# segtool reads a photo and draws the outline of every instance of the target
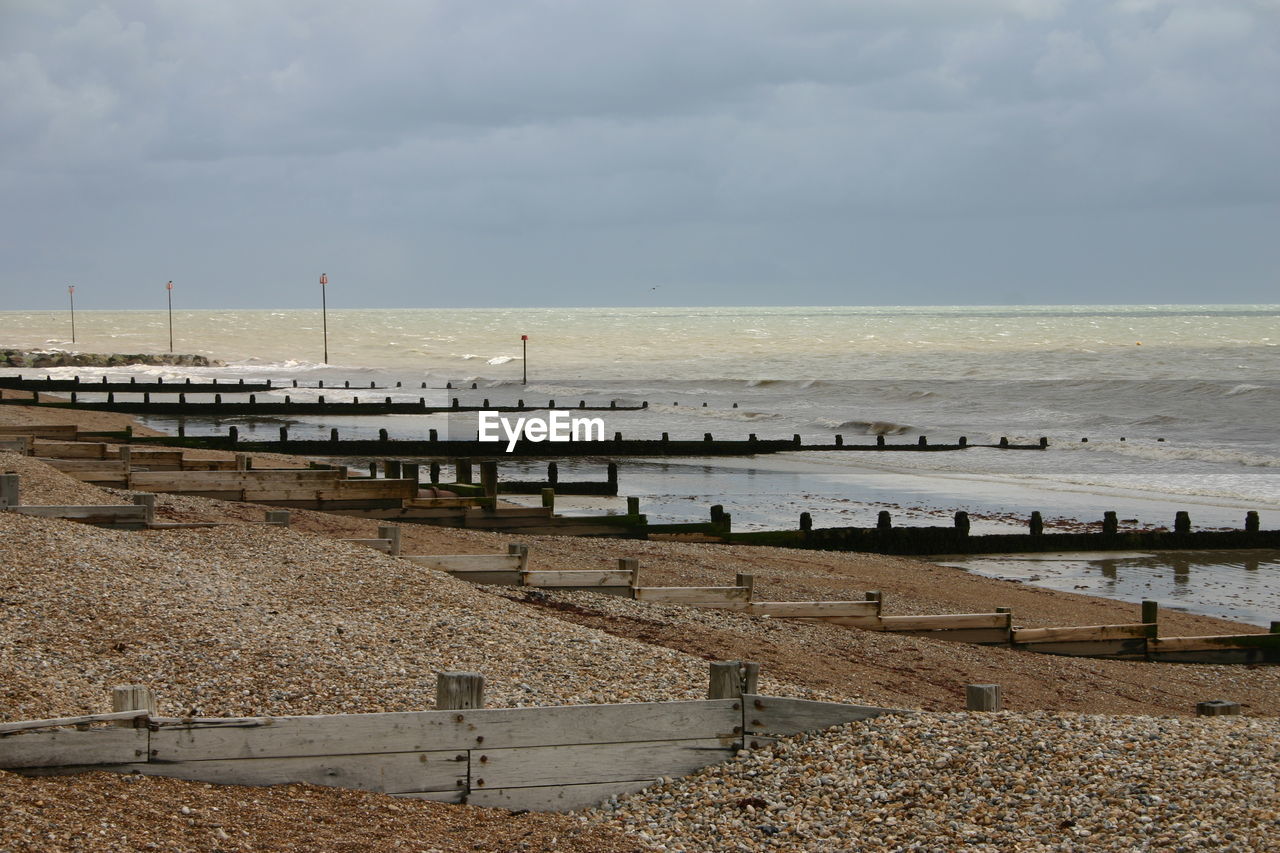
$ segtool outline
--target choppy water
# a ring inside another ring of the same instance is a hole
[[[527,400],[650,402],[646,412],[605,413],[606,431],[641,437],[744,437],[778,438],[800,433],[809,441],[867,442],[879,433],[892,441],[951,441],[963,434],[973,443],[1050,438],[1047,454],[983,450],[922,454],[783,454],[752,459],[634,460],[622,465],[622,491],[641,496],[651,517],[667,520],[701,519],[710,503],[724,503],[739,528],[791,526],[800,511],[811,511],[815,525],[869,524],[883,507],[904,520],[936,520],[962,508],[975,515],[975,531],[1005,530],[1034,509],[1053,519],[1094,521],[1108,508],[1144,524],[1169,524],[1177,509],[1188,509],[1197,526],[1239,526],[1246,510],[1259,510],[1266,528],[1280,527],[1280,308],[1273,306],[1060,306],[1056,307],[584,309],[329,311],[327,365],[320,311],[174,312],[175,349],[225,360],[230,366],[216,370],[130,369],[133,375],[241,377],[403,385],[395,399],[459,396],[465,404]],[[79,312],[74,348],[67,314],[0,312],[0,345],[105,352],[163,352],[169,344],[164,312]],[[402,417],[291,422],[291,434],[372,435],[385,426],[395,438],[425,435],[426,418]],[[278,422],[239,422],[242,435],[274,435]],[[596,477],[599,461],[561,465]],[[186,424],[189,432],[227,428],[222,424]],[[297,400],[321,393],[299,389],[288,391]],[[538,466],[513,462],[512,475]],[[529,335],[526,365],[520,335]],[[439,391],[447,380],[462,390]]]

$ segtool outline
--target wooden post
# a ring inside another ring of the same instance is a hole
[[[432,484],[438,484],[440,481],[440,473],[441,467],[439,463],[432,461],[429,466],[429,479]]]
[[[1240,715],[1240,707],[1239,703],[1220,700],[1213,700],[1211,701],[1196,703],[1196,716]]]
[[[484,676],[478,673],[456,672],[440,672],[437,677],[436,710],[454,710],[484,708]]]
[[[758,682],[760,667],[759,662],[749,661],[744,661],[742,667],[742,685],[741,689],[743,694],[754,695],[758,693]]]
[[[248,471],[251,466],[250,455],[242,453],[237,453],[235,456],[235,470],[240,471]]]
[[[1035,536],[1043,535],[1044,528],[1042,514],[1038,511],[1032,511],[1029,521],[1029,529],[1030,535]]]
[[[1175,533],[1184,535],[1191,533],[1191,523],[1188,511],[1178,511],[1175,516]]]
[[[378,465],[376,461],[369,461],[369,479],[376,479],[378,476]]]
[[[812,530],[812,521],[811,514],[807,511],[801,513],[799,519],[799,530],[804,531],[808,531]]]
[[[1245,532],[1256,533],[1260,531],[1260,520],[1257,511],[1250,510],[1246,513],[1245,524]]]
[[[742,695],[741,674],[741,668],[742,662],[737,660],[719,662],[711,662],[709,669],[708,699],[729,699],[738,698]]]
[[[401,528],[397,525],[380,525],[378,528],[378,538],[390,540],[390,549],[389,554],[392,556],[399,556],[401,552]]]
[[[527,569],[529,552],[529,548],[526,544],[518,543],[508,543],[508,554],[520,557],[518,570],[523,571]]]
[[[406,463],[401,464],[401,478],[412,480],[415,484],[420,481],[420,465],[417,463]]]
[[[957,534],[963,537],[967,537],[970,532],[970,521],[968,513],[964,511],[957,511],[954,516],[954,523]]]
[[[966,688],[966,711],[998,711],[1002,710],[1003,705],[1001,684],[968,684]]]
[[[140,505],[146,507],[146,512],[145,519],[148,526],[154,522],[156,501],[156,495],[149,493],[133,494],[132,502],[136,505]]]
[[[877,530],[886,531],[892,529],[891,516],[887,510],[883,510],[878,513],[877,522]]]
[[[1270,624],[1270,633],[1277,634],[1275,633],[1280,633],[1280,621],[1272,621]]]
[[[285,425],[279,428],[279,441],[283,443],[288,441],[288,429]]]
[[[384,477],[388,479],[399,479],[401,476],[401,463],[397,460],[383,459],[383,467]]]
[[[623,571],[629,571],[631,575],[629,583],[634,595],[634,591],[640,584],[640,561],[636,558],[618,558],[618,568]]]
[[[289,527],[291,519],[289,510],[270,510],[266,512],[266,523],[285,527]]]
[[[132,468],[132,448],[128,446],[121,446],[118,451],[122,469],[127,477]]]
[[[455,482],[461,484],[471,484],[473,480],[471,460],[468,458],[459,458],[455,460]]]
[[[627,497],[627,516],[636,516],[640,514],[639,499],[640,498],[632,496],[633,497]]]
[[[554,513],[555,499],[555,490],[551,488],[545,488],[541,490],[541,500],[542,506],[549,509]]]
[[[1158,611],[1159,607],[1158,602],[1151,600],[1143,600],[1141,603],[1141,623],[1154,624],[1158,622]]]
[[[20,505],[19,474],[10,472],[0,475],[0,508],[6,508]]]
[[[481,462],[481,481],[484,495],[487,497],[496,498],[498,493],[498,479],[497,462],[494,460],[486,460]]]
[[[558,484],[558,466],[556,462],[552,461],[547,464],[546,482],[553,487]]]
[[[754,575],[745,573],[737,573],[735,579],[735,586],[740,587],[745,587],[747,590],[747,599],[749,602],[752,600],[754,591]]]
[[[155,700],[152,691],[147,687],[140,685],[120,685],[112,688],[112,712],[139,710],[147,710],[151,715],[155,714]],[[138,720],[131,719],[117,721],[114,725],[118,727],[133,728]]]
[[[618,475],[618,468],[617,464],[613,462],[608,462],[606,470],[606,479],[611,488],[611,492],[615,495],[617,491]]]

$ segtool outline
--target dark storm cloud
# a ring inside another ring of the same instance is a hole
[[[667,297],[685,302],[910,302],[1064,301],[1053,288],[1074,285],[1078,299],[1264,300],[1274,284],[1275,241],[1265,236],[1280,194],[1274,142],[1280,130],[1278,7],[1273,2],[1097,3],[973,0],[884,2],[670,2],[82,3],[9,0],[0,5],[0,172],[5,240],[0,290],[9,302],[70,280],[97,281],[105,304],[148,304],[131,295],[139,279],[220,280],[204,304],[286,305],[281,281],[310,281],[322,266],[337,280],[371,282],[349,304],[625,303],[646,282],[685,285]],[[1049,263],[1044,252],[1062,244],[1079,249]],[[868,287],[896,282],[896,300]]]

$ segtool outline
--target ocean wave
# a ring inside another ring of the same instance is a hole
[[[498,365],[505,364],[512,361],[517,360],[517,357],[511,356],[497,356],[487,360],[486,364],[493,365]]]
[[[855,419],[839,421],[827,418],[817,418],[812,424],[834,431],[847,430],[861,430],[864,435],[900,435],[913,430],[914,426],[888,421],[872,421]]]
[[[1198,447],[1179,445],[1165,442],[1153,443],[1131,441],[1125,442],[1110,441],[1104,442],[1094,442],[1085,443],[1068,442],[1055,445],[1057,449],[1075,450],[1089,452],[1110,452],[1129,457],[1161,462],[1192,461],[1253,468],[1280,468],[1280,456],[1226,447]]]

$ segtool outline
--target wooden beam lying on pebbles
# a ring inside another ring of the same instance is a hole
[[[130,721],[147,716],[151,713],[147,708],[115,711],[108,713],[5,723],[0,723],[0,735],[36,729],[83,725],[101,722],[109,722]]]

